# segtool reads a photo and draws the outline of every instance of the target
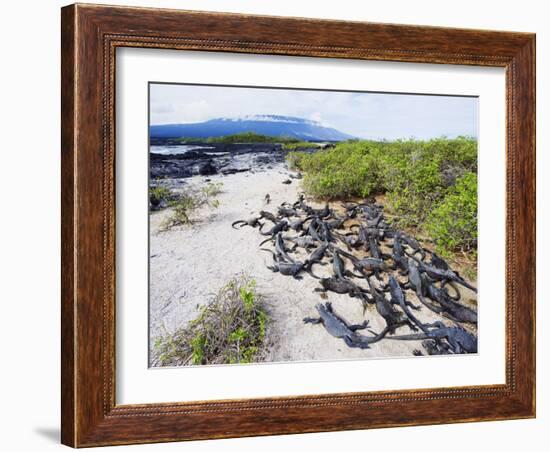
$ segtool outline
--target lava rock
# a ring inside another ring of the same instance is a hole
[[[216,167],[213,165],[211,161],[208,161],[198,167],[198,173],[203,176],[215,175],[218,171]]]

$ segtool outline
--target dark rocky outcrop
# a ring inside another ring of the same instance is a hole
[[[150,175],[151,179],[164,178],[185,178],[198,175],[207,176],[218,174],[228,175],[252,170],[257,171],[262,171],[272,168],[274,164],[283,163],[288,152],[280,144],[264,143],[240,144],[209,143],[202,149],[194,149],[178,154],[181,148],[174,144],[174,154],[162,154],[150,152]],[[164,144],[164,152],[171,147]]]

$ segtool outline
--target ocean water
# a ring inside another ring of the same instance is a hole
[[[203,150],[214,149],[214,146],[186,145],[178,145],[170,146],[154,145],[150,145],[150,152],[153,153],[165,155],[177,155],[184,154],[189,151],[196,150]]]

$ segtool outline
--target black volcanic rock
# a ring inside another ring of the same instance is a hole
[[[179,154],[174,153],[168,154],[150,153],[150,179],[180,179],[199,175],[208,176],[218,174],[226,175],[250,171],[261,171],[273,168],[275,164],[283,163],[288,152],[283,150],[281,146],[274,146],[270,144],[255,143],[249,144],[222,144],[214,143],[204,150],[192,150]],[[314,145],[310,151],[312,152],[316,149]],[[174,146],[174,152],[177,152],[177,146]]]
[[[210,160],[198,166],[198,173],[203,176],[207,176],[217,174],[218,170],[213,164],[211,160]]]

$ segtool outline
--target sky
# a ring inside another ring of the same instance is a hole
[[[478,136],[478,99],[474,97],[463,97],[432,95],[359,92],[346,92],[261,88],[231,87],[196,85],[150,84],[150,125],[201,122],[216,118],[233,118],[251,115],[279,115],[292,116],[317,121],[324,125],[359,138],[395,140],[412,138],[427,139],[445,136],[451,138],[458,136]]]

